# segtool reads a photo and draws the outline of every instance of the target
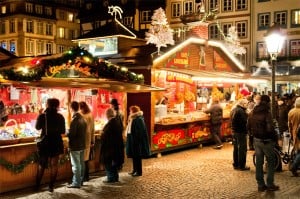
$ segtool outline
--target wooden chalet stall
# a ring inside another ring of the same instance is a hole
[[[203,112],[210,104],[212,98],[218,98],[221,102],[223,109],[222,139],[231,138],[231,130],[229,126],[229,114],[233,103],[240,98],[243,92],[247,92],[249,84],[254,83],[249,79],[249,74],[245,73],[245,68],[231,52],[225,47],[224,43],[217,41],[208,40],[207,23],[201,22],[194,26],[191,37],[180,44],[173,47],[162,55],[158,56],[153,59],[152,75],[152,85],[165,88],[167,90],[163,92],[152,93],[152,99],[151,103],[152,111],[156,114],[152,116],[151,143],[151,148],[153,153],[158,153],[183,147],[194,145],[201,145],[202,143],[211,141],[209,116]],[[167,103],[163,102],[167,99]]]
[[[47,98],[52,97],[57,97],[60,101],[60,111],[64,116],[66,120],[67,130],[69,125],[71,116],[68,104],[73,100],[82,101],[86,101],[92,109],[95,120],[95,126],[96,130],[95,135],[96,139],[95,148],[95,159],[90,162],[90,172],[94,172],[100,170],[99,159],[99,141],[101,134],[101,130],[106,122],[105,114],[105,110],[110,107],[110,99],[117,98],[120,104],[120,108],[127,117],[127,94],[140,93],[148,93],[154,91],[162,91],[163,89],[144,84],[144,79],[143,75],[134,73],[130,71],[125,67],[120,67],[107,61],[100,60],[81,48],[76,48],[63,54],[53,56],[37,57],[28,60],[22,64],[13,65],[9,65],[0,68],[0,72],[1,98],[7,106],[11,106],[8,117],[8,122],[0,128],[0,193],[32,186],[34,185],[37,166],[36,145],[34,140],[38,133],[34,128],[35,120],[38,115],[38,110],[45,105]],[[61,180],[71,178],[72,172],[69,157],[67,152],[68,140],[64,138],[66,151],[60,158],[60,162],[58,179]],[[18,112],[13,112],[16,102],[21,107]],[[49,174],[46,170],[44,182],[49,181]],[[28,106],[33,103],[34,107]]]

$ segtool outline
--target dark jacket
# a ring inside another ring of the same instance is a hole
[[[288,130],[288,114],[290,110],[290,108],[286,103],[282,103],[284,104],[278,105],[278,119],[277,117],[278,125],[280,133],[284,133],[283,132]]]
[[[72,118],[72,120],[70,124],[70,129],[68,134],[67,135],[69,139],[69,149],[72,151],[77,151],[84,150],[85,148],[85,136],[87,125],[85,120],[81,114],[79,113],[75,113]]]
[[[237,105],[231,112],[230,116],[231,118],[231,126],[233,133],[240,133],[247,134],[247,120],[248,116],[246,112],[246,108],[243,107],[239,105]]]
[[[48,143],[49,145],[45,151],[39,151],[43,154],[50,156],[50,157],[58,155],[63,153],[63,148],[64,148],[61,134],[65,134],[66,131],[65,126],[65,120],[63,116],[61,114],[57,113],[57,109],[51,109],[47,108],[44,113],[39,115],[37,119],[36,126],[35,126],[37,130],[42,130],[41,135],[42,138],[45,134],[46,135],[46,139],[48,139]],[[47,124],[46,126],[46,122],[47,120]]]
[[[143,114],[142,110],[138,112],[133,114],[128,117],[132,120],[131,125],[130,132],[127,136],[126,147],[126,151],[127,157],[131,158],[134,157],[138,157],[145,158],[150,156],[150,151],[148,134],[144,120]]]
[[[252,112],[249,113],[247,124],[247,130],[256,138],[266,140],[271,139],[275,141],[276,141],[276,134],[272,117],[270,110],[269,104],[267,104],[262,101],[259,105],[255,106]]]
[[[205,110],[205,113],[210,114],[210,120],[211,124],[216,125],[220,125],[222,124],[223,116],[223,110],[220,104],[212,104],[209,109]]]
[[[124,161],[124,143],[122,134],[122,130],[123,128],[119,120],[120,119],[115,117],[111,119],[110,119],[106,125],[104,126],[102,135],[101,135],[100,156],[100,162],[104,164],[111,163],[113,163],[115,166],[120,167],[123,165]]]

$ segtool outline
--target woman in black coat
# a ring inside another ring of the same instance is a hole
[[[62,138],[62,134],[65,134],[66,129],[65,128],[65,119],[61,114],[57,112],[59,105],[59,100],[55,98],[49,98],[47,101],[47,107],[44,113],[40,114],[37,119],[36,126],[36,130],[42,130],[41,135],[45,139],[47,144],[41,148],[38,148],[39,164],[36,179],[36,188],[38,191],[44,172],[45,168],[49,165],[50,171],[50,176],[49,191],[53,193],[54,185],[57,176],[58,168],[59,155],[64,153],[64,147]]]
[[[130,109],[130,113],[128,121],[128,125],[126,131],[127,136],[126,147],[126,153],[128,158],[132,158],[133,164],[133,170],[129,174],[133,176],[142,176],[142,158],[144,158],[149,157],[150,153],[149,141],[146,126],[144,120],[143,113],[138,106],[132,106],[128,109]]]
[[[115,112],[112,108],[108,108],[106,112],[106,116],[108,120],[107,124],[104,126],[102,136],[101,134],[100,156],[100,162],[104,165],[107,176],[107,180],[103,181],[106,183],[112,183],[117,182],[119,181],[119,177],[118,170],[123,167],[122,166],[124,162],[124,145],[122,133],[122,126],[118,119],[115,116]]]

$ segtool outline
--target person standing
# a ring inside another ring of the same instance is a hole
[[[41,181],[43,177],[45,169],[49,165],[50,173],[49,191],[52,192],[54,191],[54,185],[56,181],[58,171],[58,167],[59,155],[64,153],[64,148],[62,136],[66,132],[65,125],[65,119],[61,114],[57,112],[60,103],[58,99],[54,98],[48,98],[46,105],[46,109],[43,113],[43,110],[40,110],[40,115],[38,116],[35,128],[38,130],[42,130],[40,136],[47,140],[47,146],[39,149],[38,148],[39,162],[36,179],[36,190],[39,190],[40,188]]]
[[[104,127],[103,132],[101,136],[100,155],[100,162],[104,165],[107,177],[108,178],[102,182],[106,183],[114,183],[119,181],[119,175],[118,170],[123,167],[122,166],[124,162],[124,144],[122,134],[122,127],[120,123],[116,117],[115,111],[111,108],[110,108],[106,110],[106,116],[108,121]]]
[[[285,97],[281,97],[283,98],[279,98],[277,102],[278,104],[278,113],[277,117],[278,125],[280,136],[281,137],[283,137],[283,133],[286,131],[288,131],[288,114],[290,110],[290,108],[287,103],[287,98]]]
[[[221,149],[223,146],[220,136],[221,136],[221,129],[223,118],[223,110],[220,104],[219,103],[219,99],[213,99],[212,102],[212,104],[209,109],[208,109],[204,111],[206,114],[210,114],[210,131],[213,137],[213,139],[216,145],[214,148],[215,149]]]
[[[231,112],[231,126],[233,134],[233,165],[234,169],[245,171],[243,170],[250,170],[250,167],[246,166],[247,146],[247,118],[248,116],[246,111],[247,109],[248,104],[248,100],[246,99],[241,99],[236,106]]]
[[[289,168],[293,175],[294,176],[298,176],[298,175],[297,171],[300,165],[300,141],[298,136],[297,135],[298,130],[300,123],[300,97],[297,97],[295,101],[294,108],[291,109],[288,114],[288,125],[289,131],[291,134],[291,138],[293,141],[294,150],[295,150],[297,154],[295,158],[291,164]]]
[[[79,103],[75,101],[73,101],[70,106],[73,113],[69,131],[67,135],[69,139],[69,147],[70,155],[72,170],[73,174],[72,183],[67,186],[69,188],[80,188],[83,182],[84,172],[84,151],[86,147],[85,143],[87,124],[85,120],[82,115],[78,112],[79,110]]]
[[[128,109],[130,110],[130,114],[128,118],[128,124],[126,130],[127,137],[126,144],[126,153],[128,158],[132,158],[133,168],[133,170],[128,174],[134,176],[132,177],[142,176],[142,158],[145,158],[150,156],[149,138],[148,137],[146,126],[144,121],[143,112],[144,111],[141,111],[139,106],[132,106]]]
[[[262,192],[266,190],[270,191],[274,191],[279,190],[279,186],[274,184],[275,162],[275,157],[274,148],[277,140],[277,136],[275,130],[273,121],[270,109],[270,97],[267,95],[262,95],[260,99],[260,103],[254,107],[253,111],[249,113],[247,124],[247,130],[254,135],[254,145],[256,157],[256,179],[258,186],[258,191]],[[267,161],[267,178],[265,183],[264,177],[263,166],[265,156]]]
[[[86,102],[82,101],[80,102],[79,103],[80,113],[81,113],[87,124],[87,128],[85,136],[85,148],[86,146],[84,153],[85,168],[84,181],[89,181],[89,163],[91,152],[93,149],[95,141],[94,130],[95,132],[94,118],[90,109]]]
[[[122,133],[123,135],[124,125],[124,116],[120,110],[119,105],[119,103],[117,99],[113,98],[110,103],[111,105],[111,109],[112,107],[116,114],[116,116],[115,116],[117,120],[121,123],[122,129]]]

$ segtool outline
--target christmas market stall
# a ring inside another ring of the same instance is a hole
[[[35,138],[40,134],[35,129],[35,122],[41,108],[45,108],[45,104],[48,98],[54,97],[60,99],[60,107],[59,112],[65,117],[67,130],[70,123],[71,114],[69,108],[69,103],[74,100],[79,101],[84,101],[91,107],[95,121],[95,136],[96,138],[94,159],[90,163],[90,172],[94,172],[100,169],[99,160],[99,141],[101,130],[106,122],[105,110],[111,106],[110,103],[111,99],[116,98],[119,102],[121,110],[126,117],[127,103],[127,93],[148,93],[154,91],[162,91],[163,89],[144,84],[144,76],[130,71],[125,67],[120,67],[107,61],[94,57],[89,52],[79,47],[58,55],[35,57],[24,59],[15,58],[9,61],[4,66],[0,67],[0,100],[4,105],[7,118],[0,124],[0,193],[27,187],[34,185],[37,166],[37,160]],[[60,165],[58,178],[61,180],[70,178],[72,174],[69,157],[66,149],[65,154],[61,155],[59,162]],[[44,180],[48,181],[49,173],[46,172]],[[67,138],[64,138],[65,147],[67,148],[68,142]]]
[[[209,115],[203,112],[210,106],[213,99],[219,99],[223,108],[223,120],[221,134],[223,141],[231,138],[231,131],[229,123],[230,110],[237,100],[250,94],[253,89],[260,80],[254,80],[250,78],[250,74],[245,72],[245,67],[225,44],[219,41],[208,40],[208,24],[200,21],[198,24],[194,22],[192,30],[193,35],[181,43],[154,57],[152,71],[152,85],[167,88],[162,92],[152,93],[152,107],[155,114],[152,119],[153,124],[153,128],[151,132],[151,146],[152,152],[160,154],[161,152],[194,145],[201,145],[206,142],[212,142],[210,130],[210,120]]]

